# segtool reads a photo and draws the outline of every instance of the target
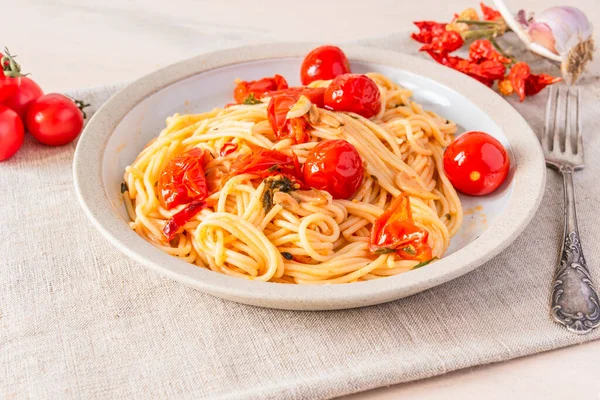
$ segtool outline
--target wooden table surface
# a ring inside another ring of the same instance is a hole
[[[477,7],[478,0],[457,0],[450,2],[439,0],[422,0],[411,2],[392,0],[348,1],[343,2],[306,0],[300,2],[231,0],[227,1],[207,0],[135,0],[131,1],[115,0],[0,0],[3,17],[0,26],[1,45],[18,54],[20,63],[47,92],[132,80],[158,68],[202,52],[248,44],[283,41],[347,42],[360,39],[380,37],[409,29],[411,21],[424,19],[447,20],[456,12],[468,7]],[[492,365],[476,367],[421,381],[384,388],[349,396],[354,399],[479,399],[535,398],[554,399],[577,396],[600,400],[600,340],[586,344]],[[506,3],[514,10],[521,8],[538,12],[562,2],[554,0],[510,0]],[[594,24],[600,26],[599,0],[563,0],[562,4],[574,5],[585,11]]]

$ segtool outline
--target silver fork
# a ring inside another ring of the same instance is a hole
[[[592,282],[583,253],[577,224],[573,180],[573,172],[584,168],[584,159],[581,118],[581,97],[578,89],[564,89],[551,87],[548,98],[543,136],[541,142],[547,165],[559,171],[563,175],[564,195],[564,234],[560,262],[556,268],[552,288],[551,313],[555,321],[565,326],[569,331],[580,334],[588,333],[600,324],[600,302]]]

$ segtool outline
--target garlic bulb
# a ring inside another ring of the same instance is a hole
[[[580,10],[574,7],[566,6],[549,8],[528,21],[523,10],[519,11],[517,18],[510,12],[502,0],[493,0],[496,6],[508,25],[526,45],[530,50],[549,59],[560,63],[563,78],[567,84],[573,84],[579,79],[586,65],[592,58],[594,49],[593,28],[585,14]]]

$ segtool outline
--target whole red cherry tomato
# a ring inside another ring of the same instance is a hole
[[[318,80],[329,80],[343,74],[351,72],[349,63],[347,57],[339,47],[327,45],[318,47],[311,51],[304,59],[301,68],[301,81],[303,85],[307,85],[312,82]]]
[[[13,110],[14,110],[24,121],[28,105],[33,101],[43,95],[42,89],[34,81],[27,77],[23,76],[18,78],[18,86],[15,93],[4,100],[1,104]]]
[[[364,171],[362,160],[356,148],[348,142],[340,139],[334,140],[325,140],[321,142],[309,152],[304,167],[304,181],[306,185],[318,189],[327,191],[336,199],[347,199],[353,196],[361,185],[363,179]]]
[[[13,156],[19,149],[22,145],[24,140],[24,127],[22,122],[16,112],[4,106],[0,106],[0,161],[6,160]]]
[[[67,144],[74,140],[80,133],[83,127],[84,121],[82,112],[76,104],[69,98],[61,94],[54,93],[41,96],[29,104],[26,115],[25,122],[28,131],[40,142],[47,145],[58,146]]]
[[[244,103],[253,104],[252,102],[257,102],[264,93],[270,91],[274,91],[288,88],[288,84],[284,77],[276,74],[272,77],[266,77],[259,80],[251,81],[243,81],[239,82],[234,90],[234,98],[236,103],[240,104]],[[250,94],[254,97],[249,98]]]
[[[375,82],[365,75],[355,74],[345,74],[337,77],[333,80],[325,92],[324,103],[324,108],[336,111],[344,111],[353,112],[367,118],[369,118],[377,114],[381,108],[380,92]]]
[[[171,160],[166,166],[159,177],[157,189],[159,194],[159,199],[164,208],[171,209],[182,204],[187,204],[196,200],[205,200],[208,195],[208,188],[204,170],[206,151],[198,148],[194,148]]]
[[[7,54],[0,53],[0,60],[2,61],[0,67],[0,103],[15,94],[20,84],[20,77],[24,76],[21,72],[21,66],[15,61],[15,57],[11,55],[7,51]]]
[[[5,76],[0,73],[0,102],[2,102],[8,98],[13,96],[16,92],[19,86],[20,77],[14,78]]]
[[[484,132],[472,131],[458,136],[446,149],[444,155],[444,169],[449,180],[456,189],[466,194],[475,196],[489,194],[498,188],[506,178],[510,167],[510,160],[504,147],[499,141]]]

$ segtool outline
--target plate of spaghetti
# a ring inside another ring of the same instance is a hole
[[[133,259],[184,284],[225,299],[265,307],[307,310],[351,308],[394,300],[422,291],[471,271],[507,247],[528,224],[540,203],[545,181],[545,167],[537,139],[523,118],[503,99],[477,81],[442,66],[399,53],[354,46],[335,47],[300,44],[279,44],[241,48],[196,57],[150,74],[120,91],[100,109],[84,130],[74,157],[75,188],[84,211],[106,238]]]

